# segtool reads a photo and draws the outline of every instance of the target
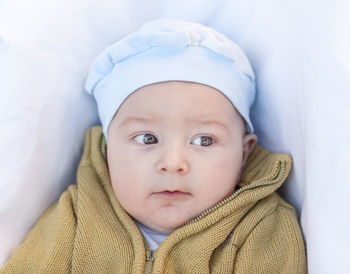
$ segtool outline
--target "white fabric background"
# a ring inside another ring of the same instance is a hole
[[[91,61],[104,48],[140,26],[147,21],[164,16],[192,20],[213,27],[241,45],[251,61],[257,75],[258,95],[252,114],[260,143],[273,151],[291,153],[294,160],[292,175],[281,191],[285,198],[295,206],[300,214],[308,251],[309,273],[349,273],[347,261],[350,257],[348,229],[350,222],[348,211],[350,207],[350,188],[347,177],[350,129],[348,125],[350,116],[349,102],[350,74],[350,37],[348,33],[350,5],[349,1],[289,0],[282,1],[264,0],[230,1],[220,0],[164,1],[108,0],[57,0],[47,1],[1,0],[0,5],[0,226],[0,265],[6,261],[38,218],[68,185],[75,182],[75,172],[82,149],[84,134],[88,127],[98,123],[97,113],[93,100],[83,92],[83,84]]]

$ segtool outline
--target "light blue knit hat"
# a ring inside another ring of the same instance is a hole
[[[237,45],[222,34],[217,32],[211,28],[196,23],[169,19],[161,19],[144,24],[140,29],[105,49],[94,62],[86,80],[85,87],[88,93],[92,94],[97,102],[99,115],[102,125],[104,134],[107,140],[109,126],[116,112],[127,97],[137,89],[153,83],[175,80],[201,83],[215,88],[222,92],[232,103],[245,120],[248,132],[253,132],[253,127],[249,115],[251,106],[255,98],[255,76],[247,57]]]

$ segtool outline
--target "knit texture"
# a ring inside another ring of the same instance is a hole
[[[101,151],[102,127],[93,127],[87,132],[83,156],[79,166],[77,178],[78,183],[69,187],[55,204],[44,214],[19,248],[0,272],[5,273],[146,273],[232,273],[306,273],[306,258],[303,239],[294,209],[274,191],[285,181],[291,167],[291,160],[288,155],[271,153],[260,147],[256,147],[247,161],[247,167],[237,190],[231,197],[176,230],[151,254],[145,241],[137,226],[117,201],[112,188],[106,161]]]

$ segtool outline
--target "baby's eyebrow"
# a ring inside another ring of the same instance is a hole
[[[217,126],[221,128],[230,133],[232,132],[230,130],[226,123],[223,122],[218,119],[203,120],[201,119],[190,119],[190,121],[194,124],[198,123],[202,125],[208,125],[208,126],[212,125]]]
[[[222,122],[221,119],[201,119],[189,118],[186,122],[186,124],[192,125],[191,126],[200,124],[202,126],[213,126],[211,125],[217,126],[221,128],[230,133],[232,132],[230,130],[226,123]],[[132,122],[141,123],[147,124],[156,122],[157,118],[147,118],[136,116],[128,116],[127,118],[120,123],[120,127],[122,127]]]
[[[157,119],[151,118],[147,118],[135,116],[128,116],[127,118],[123,120],[120,124],[121,127],[126,125],[127,124],[131,122],[146,123],[150,123],[155,121]]]

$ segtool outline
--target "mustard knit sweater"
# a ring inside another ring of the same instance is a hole
[[[101,127],[93,127],[87,133],[83,156],[79,166],[77,177],[78,183],[69,187],[55,204],[44,214],[19,248],[0,272],[5,273],[191,273],[266,273],[270,274],[277,273],[306,273],[306,258],[302,236],[294,209],[282,199],[275,191],[285,180],[291,167],[291,159],[288,155],[273,154],[260,147],[256,147],[248,159],[247,166],[238,190],[228,198],[176,230],[163,242],[155,252],[151,252],[137,226],[126,212],[122,208],[116,198],[112,189],[107,165],[100,148],[102,135]]]

